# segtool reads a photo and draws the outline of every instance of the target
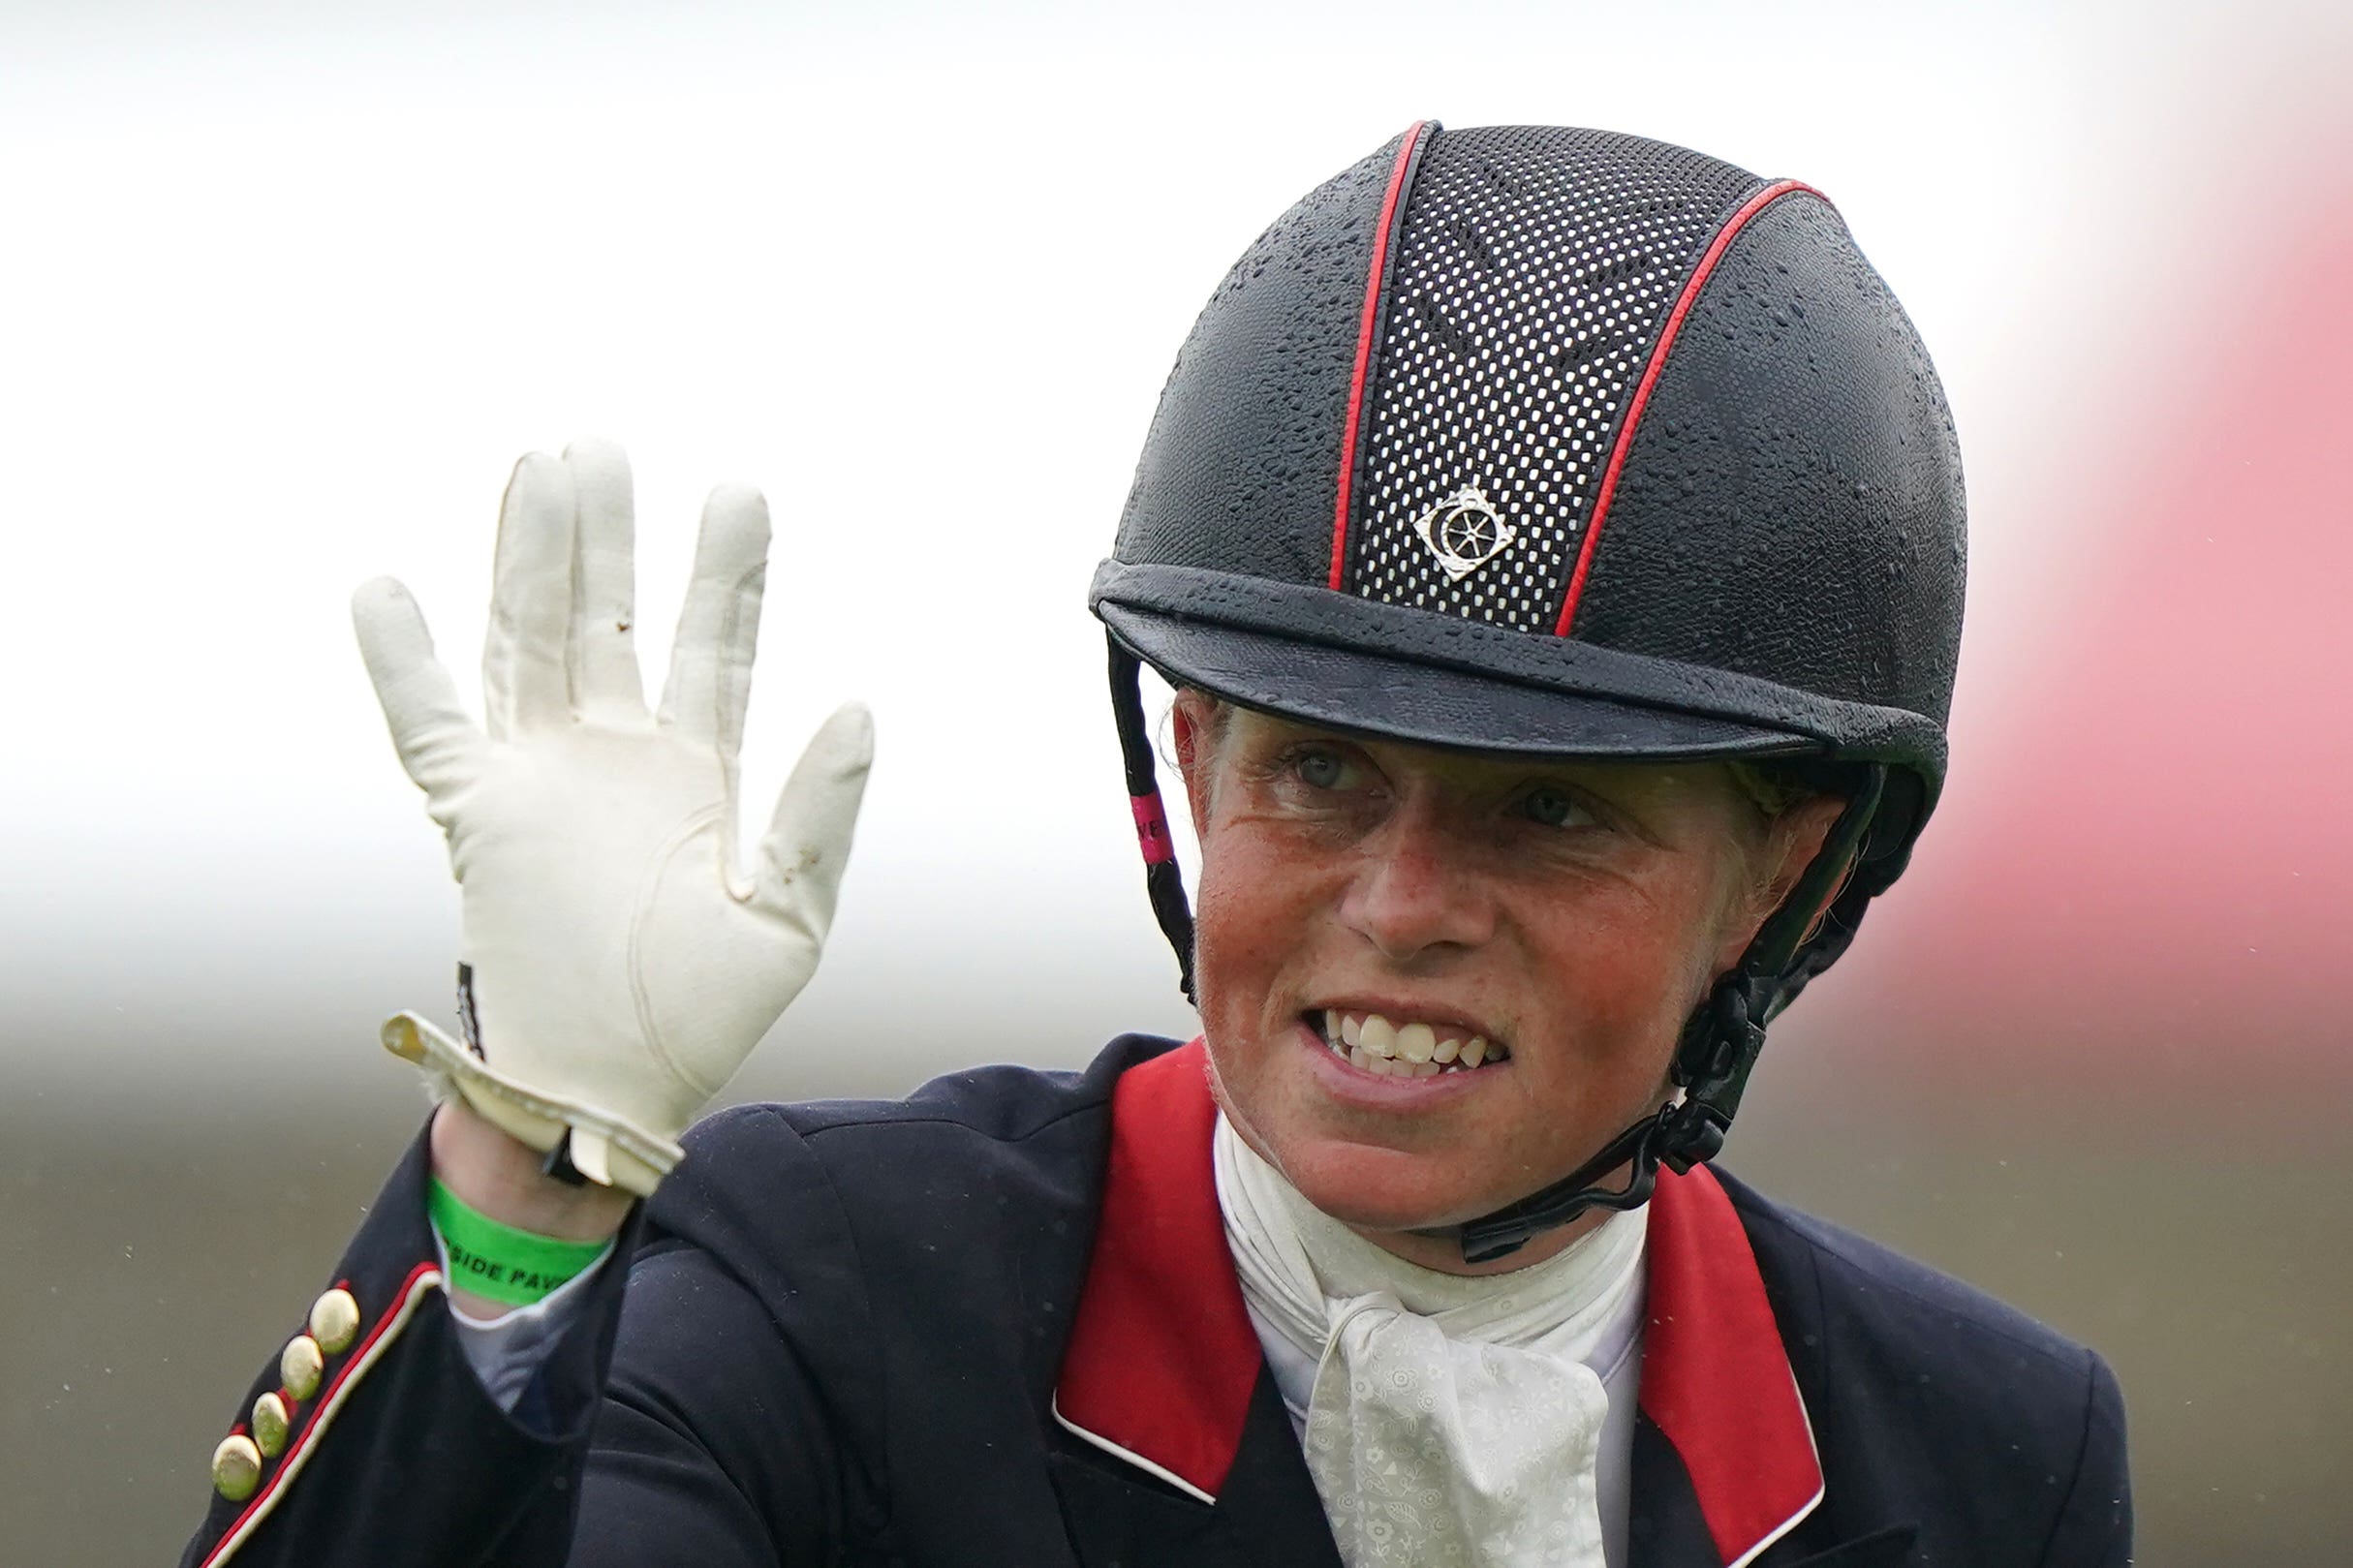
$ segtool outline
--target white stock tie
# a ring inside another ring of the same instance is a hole
[[[1601,1568],[1604,1558],[1594,1471],[1608,1403],[1601,1379],[1582,1363],[1639,1284],[1646,1211],[1617,1215],[1556,1257],[1520,1271],[1475,1278],[1440,1274],[1400,1260],[1316,1210],[1219,1119],[1215,1150],[1220,1198],[1246,1300],[1291,1341],[1319,1359],[1303,1434],[1307,1462],[1347,1568],[1414,1564],[1494,1568]]]

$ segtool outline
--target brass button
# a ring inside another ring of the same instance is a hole
[[[223,1497],[232,1502],[241,1502],[252,1496],[258,1488],[263,1457],[252,1439],[240,1433],[232,1433],[216,1448],[211,1466],[213,1484]]]
[[[356,1339],[359,1324],[359,1310],[356,1299],[349,1290],[337,1287],[321,1295],[312,1307],[308,1321],[311,1336],[325,1352],[334,1355],[348,1349]]]
[[[265,1392],[259,1397],[253,1408],[251,1425],[254,1440],[263,1458],[275,1458],[284,1451],[290,1428],[290,1414],[285,1403],[277,1394]]]
[[[282,1354],[280,1363],[281,1382],[286,1392],[298,1401],[308,1399],[319,1388],[324,1368],[324,1356],[318,1342],[306,1333],[291,1339]]]

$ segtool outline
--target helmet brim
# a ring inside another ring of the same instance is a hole
[[[1480,673],[1226,625],[1157,614],[1103,600],[1096,610],[1123,645],[1174,685],[1192,686],[1244,706],[1337,729],[1442,748],[1560,757],[1690,760],[1822,754],[1822,741],[1801,733],[1698,714],[1539,687]]]

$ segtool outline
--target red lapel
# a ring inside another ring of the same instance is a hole
[[[1262,1358],[1224,1240],[1210,1150],[1215,1112],[1199,1040],[1125,1072],[1116,1088],[1100,1221],[1055,1395],[1055,1416],[1071,1431],[1206,1502],[1214,1502],[1234,1462]],[[1721,1187],[1702,1166],[1683,1178],[1661,1172],[1648,1228],[1647,1306],[1640,1404],[1682,1458],[1710,1533],[1728,1568],[1740,1568],[1811,1511],[1823,1490],[1811,1430],[1746,1233]]]
[[[1661,1170],[1652,1204],[1647,1239],[1647,1308],[1639,1399],[1642,1410],[1667,1436],[1686,1467],[1711,1536],[1728,1568],[1741,1568],[1808,1515],[1823,1495],[1823,1481],[1811,1431],[1745,1229],[1723,1189],[1705,1165],[1681,1176]]]
[[[1216,1193],[1211,1145],[1216,1111],[1207,1084],[1205,1055],[1198,1039],[1124,1072],[1113,1092],[1110,1149],[1100,1218],[1055,1397],[1055,1414],[1066,1429],[1212,1503],[1234,1460],[1262,1356],[1240,1291]]]

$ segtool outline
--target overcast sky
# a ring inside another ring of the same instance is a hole
[[[65,1024],[104,1025],[49,1074],[153,1061],[159,1087],[204,1081],[261,1017],[317,1033],[315,1073],[367,1069],[374,1018],[445,996],[455,916],[440,843],[387,747],[347,629],[349,589],[380,571],[407,579],[471,695],[497,496],[515,455],[594,431],[625,442],[638,462],[643,663],[658,673],[703,489],[738,477],[767,490],[778,531],[744,773],[756,821],[815,719],[852,694],[877,711],[880,757],[832,953],[786,1032],[810,1042],[919,1041],[923,1060],[959,1060],[958,1031],[1037,1030],[1022,1055],[1073,1061],[1117,1027],[1187,1027],[1139,887],[1084,588],[1110,537],[1158,388],[1192,316],[1231,259],[1292,199],[1416,119],[1584,123],[1652,135],[1825,189],[1922,326],[1961,422],[1975,533],[1964,713],[1994,710],[2100,542],[2049,507],[2052,424],[2073,417],[2070,367],[2147,354],[2130,304],[2221,239],[2163,223],[2173,192],[2226,186],[2228,134],[2317,98],[2346,35],[2321,9],[2004,6],[1550,4],[1169,8],[950,7],[19,5],[0,8],[0,526],[6,529],[7,757],[0,774],[0,1039],[12,1053]]]

